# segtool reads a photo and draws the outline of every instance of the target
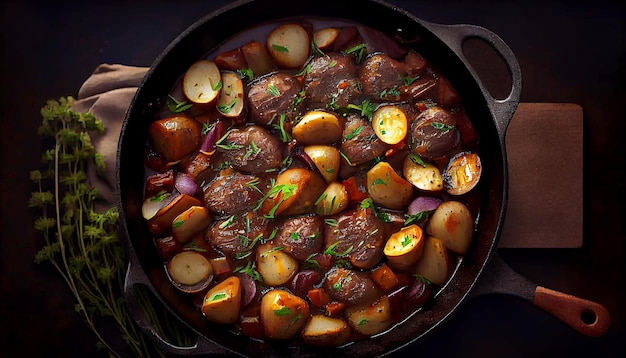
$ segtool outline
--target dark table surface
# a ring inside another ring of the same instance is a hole
[[[537,284],[598,302],[608,308],[612,321],[608,334],[598,338],[585,337],[543,311],[518,298],[501,295],[487,295],[470,300],[433,334],[402,353],[413,356],[436,357],[625,356],[626,288],[625,176],[626,42],[626,7],[618,1],[480,1],[411,1],[395,0],[390,2],[406,9],[422,19],[439,23],[468,23],[484,26],[502,37],[512,49],[520,62],[523,78],[522,102],[567,102],[581,104],[584,113],[584,243],[581,249],[501,249],[500,254],[513,269]],[[11,1],[0,4],[0,82],[3,88],[0,98],[1,135],[0,146],[0,256],[0,357],[58,356],[69,357],[95,356],[95,339],[73,311],[71,297],[57,273],[33,263],[33,257],[41,245],[41,239],[32,227],[35,215],[25,207],[34,185],[28,179],[28,172],[38,166],[42,144],[35,133],[40,121],[39,110],[47,99],[76,94],[80,86],[98,64],[107,63],[149,66],[158,54],[182,31],[205,14],[229,1],[143,1],[127,2],[57,2]],[[559,185],[558,178],[546,178],[546,185]]]

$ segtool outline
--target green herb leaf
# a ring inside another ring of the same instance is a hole
[[[291,309],[284,306],[277,310],[273,310],[274,314],[277,316],[284,316],[291,315],[292,313]]]
[[[284,53],[288,53],[289,51],[289,49],[285,46],[280,45],[276,44],[271,44],[272,49],[276,50],[277,52]]]

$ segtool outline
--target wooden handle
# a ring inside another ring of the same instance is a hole
[[[603,306],[597,303],[543,287],[537,285],[533,302],[537,306],[552,314],[581,333],[588,336],[597,337],[604,335],[610,327],[610,316],[608,310]]]

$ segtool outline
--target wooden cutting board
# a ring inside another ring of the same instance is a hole
[[[509,199],[506,217],[498,248],[580,248],[583,242],[583,111],[579,105],[568,103],[521,103],[508,127],[506,141],[507,155],[509,170]]]

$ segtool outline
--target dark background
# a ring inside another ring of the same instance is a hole
[[[518,56],[523,76],[522,102],[566,102],[580,104],[584,111],[584,246],[576,249],[500,249],[500,254],[511,267],[537,284],[598,302],[607,307],[613,323],[607,334],[599,339],[582,336],[548,314],[517,298],[498,295],[483,296],[469,301],[435,333],[405,352],[413,356],[436,357],[625,356],[626,248],[624,197],[626,179],[625,172],[626,46],[625,29],[626,7],[619,2],[591,1],[479,1],[395,1],[389,1],[406,9],[422,19],[439,23],[469,23],[483,26],[501,36]],[[48,99],[76,94],[81,84],[100,63],[149,66],[159,53],[182,31],[204,15],[229,1],[146,1],[127,3],[99,1],[77,3],[66,1],[45,3],[29,1],[3,2],[0,6],[0,124],[0,303],[0,357],[93,356],[96,352],[94,338],[74,312],[71,297],[58,275],[44,266],[33,264],[33,257],[41,245],[41,239],[32,227],[35,215],[25,207],[31,191],[35,189],[28,179],[29,171],[38,167],[42,144],[36,133],[40,120],[39,110]],[[559,178],[546,178],[546,185],[559,185]]]

